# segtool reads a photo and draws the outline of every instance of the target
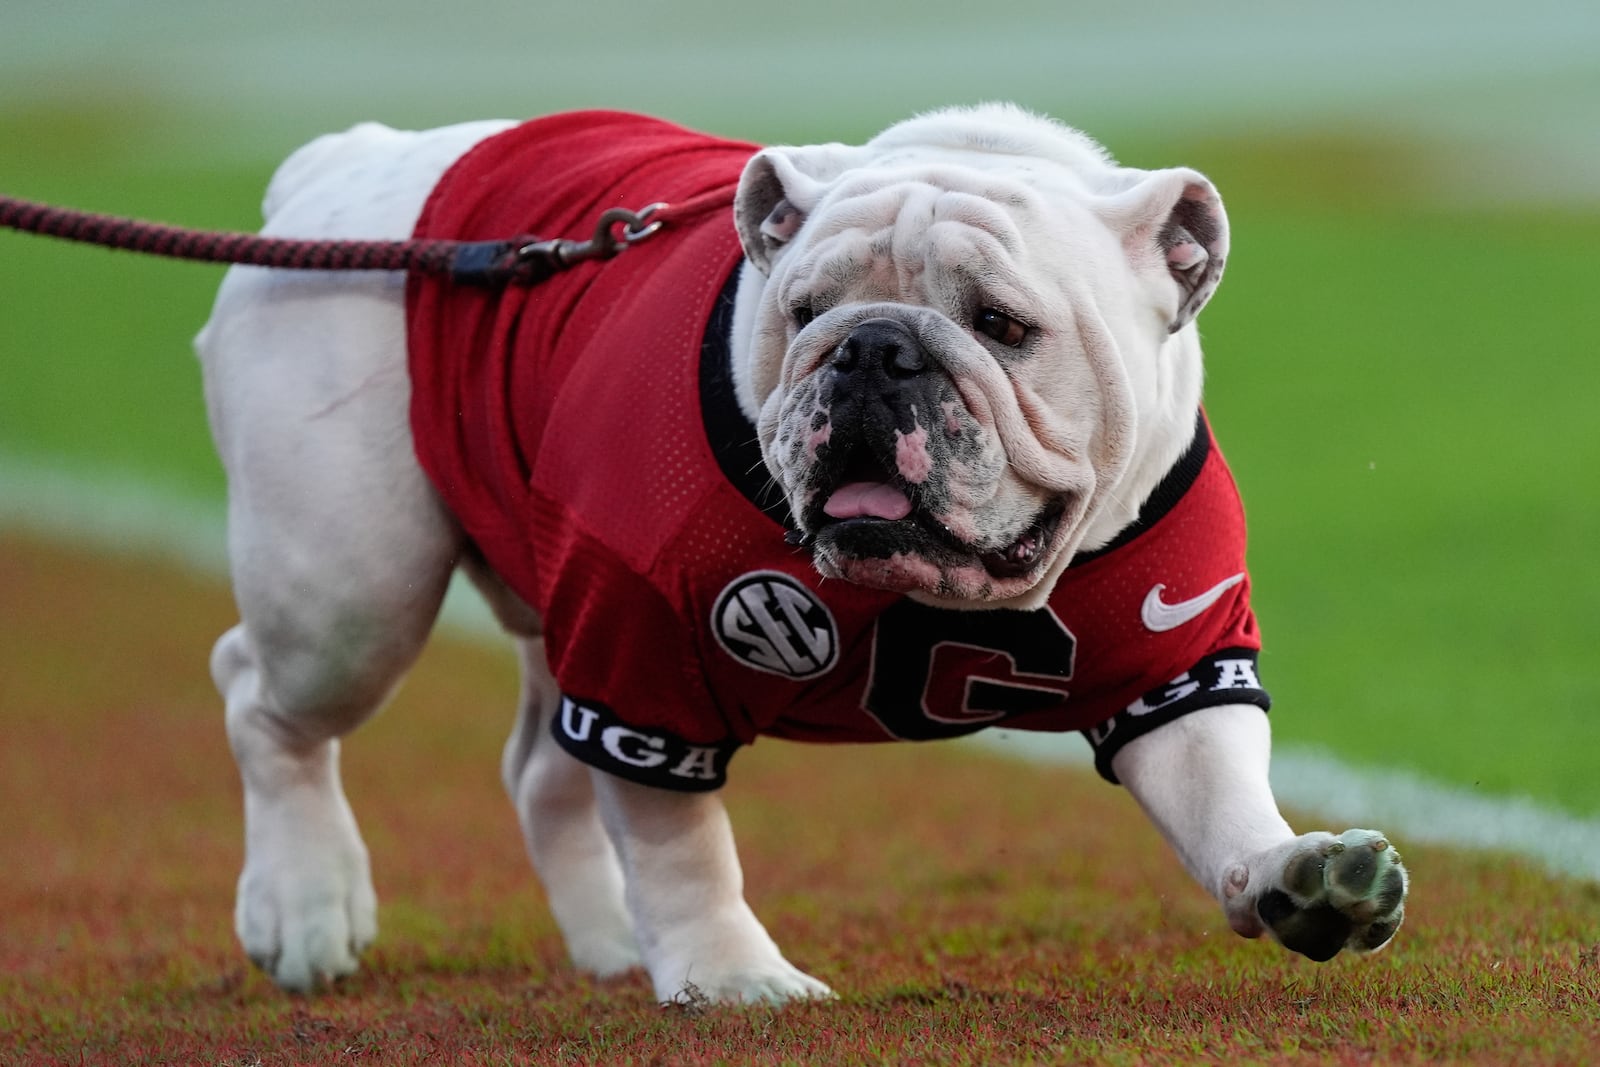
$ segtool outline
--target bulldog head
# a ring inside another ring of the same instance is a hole
[[[896,125],[863,146],[773,147],[756,154],[744,172],[734,210],[747,258],[734,370],[742,401],[757,425],[764,456],[823,575],[936,600],[1029,607],[1041,603],[1075,552],[1103,543],[1136,517],[1141,502],[1189,441],[1199,397],[1200,353],[1192,321],[1220,280],[1228,244],[1225,214],[1211,182],[1187,168],[1147,171],[1118,167],[1098,144],[1075,130],[1006,105],[936,112]]]

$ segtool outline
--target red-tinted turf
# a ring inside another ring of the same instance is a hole
[[[238,786],[205,666],[210,642],[234,617],[224,588],[151,565],[114,562],[0,538],[0,1063],[944,1063],[1050,1062],[1587,1063],[1600,1051],[1600,888],[1548,879],[1512,860],[1405,847],[1416,881],[1407,924],[1387,953],[1320,966],[1232,935],[1123,793],[1082,772],[1016,766],[951,746],[812,748],[764,742],[737,760],[728,793],[754,904],[790,957],[841,991],[839,1002],[697,1013],[657,1007],[642,976],[595,984],[569,970],[497,781],[497,758],[516,686],[509,655],[437,642],[393,706],[346,744],[345,780],[373,853],[383,931],[363,973],[321,998],[286,997],[246,965],[230,934],[232,891],[241,857]]]

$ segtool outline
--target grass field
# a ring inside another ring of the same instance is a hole
[[[288,998],[247,967],[228,929],[232,888],[241,861],[237,786],[202,657],[196,655],[233,616],[226,590],[177,570],[121,563],[0,536],[0,585],[32,610],[0,614],[0,701],[8,712],[0,765],[0,811],[9,812],[0,859],[0,1063],[594,1063],[599,1064],[1100,1062],[1118,1064],[1586,1063],[1600,1044],[1600,886],[1549,878],[1508,858],[1407,847],[1416,880],[1406,925],[1386,953],[1321,966],[1233,935],[1124,793],[1076,770],[1018,768],[958,746],[910,745],[841,749],[762,743],[745,755],[728,793],[753,903],[791,958],[840,990],[839,1002],[694,1013],[658,1008],[642,975],[596,984],[570,972],[493,772],[516,687],[511,657],[483,647],[436,643],[393,706],[345,747],[345,779],[374,855],[383,931],[363,973],[322,998]]]

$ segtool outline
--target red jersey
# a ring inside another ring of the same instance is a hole
[[[819,578],[806,553],[785,543],[786,507],[768,488],[754,429],[734,401],[727,342],[740,251],[729,210],[666,228],[612,261],[582,264],[534,287],[482,290],[413,275],[406,292],[416,454],[440,494],[493,569],[543,617],[550,667],[564,694],[553,734],[577,758],[632,780],[679,790],[720,787],[732,752],[762,734],[799,740],[855,742],[953,737],[988,727],[1085,732],[1108,779],[1111,755],[1128,740],[1201,706],[1269,702],[1255,674],[1259,637],[1249,603],[1243,513],[1233,481],[1202,417],[1192,443],[1130,528],[1104,549],[1078,555],[1040,610],[959,611],[920,604],[899,595]],[[597,111],[535,120],[483,141],[446,173],[425,206],[415,236],[492,241],[518,234],[586,237],[600,211],[732,191],[755,145],[724,141],[644,117]]]

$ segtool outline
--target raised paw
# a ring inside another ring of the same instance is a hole
[[[1253,862],[1244,881],[1258,892],[1241,894],[1240,904],[1252,901],[1256,917],[1285,947],[1322,963],[1347,948],[1359,952],[1372,952],[1387,944],[1402,923],[1409,878],[1398,854],[1382,833],[1372,830],[1350,829],[1337,836],[1327,833],[1309,833]]]

